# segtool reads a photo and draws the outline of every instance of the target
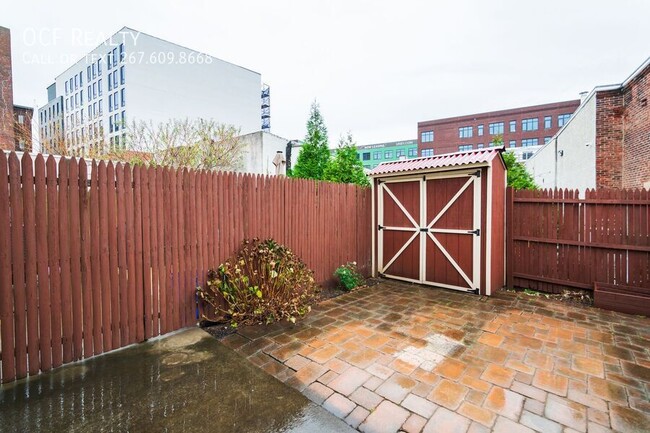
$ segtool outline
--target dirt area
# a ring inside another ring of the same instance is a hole
[[[565,289],[560,293],[549,293],[532,290],[530,289],[517,288],[513,289],[505,289],[502,291],[528,296],[554,300],[574,305],[591,306],[593,305],[593,294],[591,291],[575,289]]]

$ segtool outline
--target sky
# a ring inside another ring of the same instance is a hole
[[[113,33],[126,26],[257,71],[271,87],[271,132],[290,139],[304,138],[311,102],[317,100],[329,131],[330,147],[334,147],[341,135],[350,130],[358,145],[416,138],[418,121],[573,99],[597,85],[620,83],[650,56],[648,25],[650,0],[546,0],[542,2],[521,0],[392,1],[376,0],[280,1],[138,0],[101,2],[62,0],[32,0],[3,4],[0,25],[11,29],[15,104],[39,107],[47,101],[46,88],[54,78]]]

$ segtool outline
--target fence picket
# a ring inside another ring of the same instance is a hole
[[[35,198],[36,240],[38,247],[36,253],[38,280],[39,336],[40,366],[43,371],[48,371],[52,366],[51,302],[50,295],[50,282],[48,264],[48,233],[47,198],[45,166],[45,161],[42,154],[38,154],[35,160]],[[5,188],[1,182],[0,188]],[[0,178],[3,173],[0,169]],[[0,159],[0,165],[4,164]],[[0,225],[4,223],[0,219]],[[3,202],[1,195],[0,202]],[[0,226],[0,234],[2,227]]]
[[[25,260],[25,278],[26,300],[27,326],[27,346],[30,375],[38,373],[40,369],[40,364],[38,330],[38,311],[36,253],[35,208],[33,165],[31,157],[27,156],[21,160],[22,169],[24,224]]]
[[[12,284],[12,276],[11,269],[12,263],[11,217],[10,206],[0,206],[0,330],[2,361],[2,383],[12,381],[16,376],[15,344],[14,335],[14,294]],[[0,152],[0,203],[9,203],[8,161],[4,152]]]
[[[82,301],[83,303],[81,280],[81,225],[80,220],[81,214],[80,201],[78,164],[76,158],[71,158],[68,165],[69,173],[68,191],[69,195],[68,199],[69,203],[69,225],[68,238],[70,242],[70,267],[72,311],[71,309],[72,326],[70,338],[72,342],[72,360],[80,360],[83,356],[82,350],[83,344],[83,314]]]

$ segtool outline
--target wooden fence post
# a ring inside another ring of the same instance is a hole
[[[507,288],[514,288],[513,265],[514,265],[513,258],[514,248],[513,235],[514,227],[513,220],[514,214],[513,210],[514,206],[514,190],[512,187],[508,187],[506,191],[506,265],[506,284]]]

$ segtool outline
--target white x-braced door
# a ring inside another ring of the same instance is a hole
[[[416,177],[380,180],[378,196],[378,270],[380,274],[388,277],[466,291],[475,291],[480,286],[480,273],[481,179],[479,170],[437,173]]]

